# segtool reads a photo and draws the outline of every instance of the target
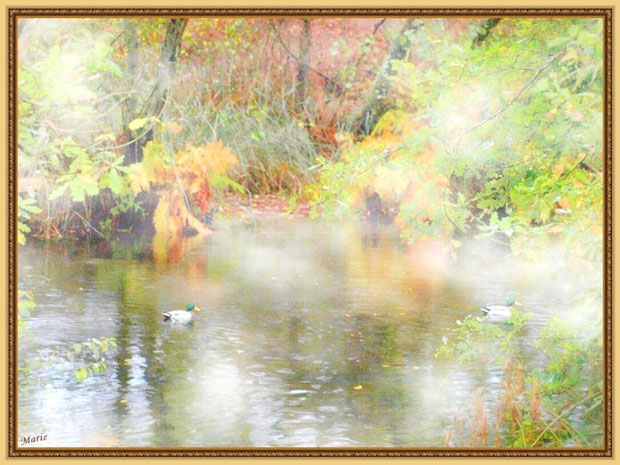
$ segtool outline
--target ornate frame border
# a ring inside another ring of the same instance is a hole
[[[387,9],[321,8],[14,8],[8,7],[8,176],[8,292],[8,457],[15,457],[612,457],[612,309],[612,122],[612,8],[391,8]],[[506,16],[599,17],[604,21],[604,143],[604,250],[603,343],[605,355],[604,372],[604,448],[555,448],[535,449],[491,448],[17,448],[17,332],[16,327],[17,295],[16,291],[17,253],[16,231],[17,209],[17,130],[16,126],[17,110],[16,100],[17,18],[25,17],[181,16],[188,17],[211,16],[251,16],[345,16],[366,17],[389,16],[455,17],[459,16],[472,17]]]

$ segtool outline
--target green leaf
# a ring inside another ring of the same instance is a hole
[[[121,68],[115,63],[111,61],[110,61],[108,65],[108,69],[117,77],[122,77],[123,73]]]
[[[77,343],[73,345],[73,349],[76,354],[79,354],[82,350],[82,345],[81,343]]]
[[[29,308],[24,308],[20,302],[20,304],[18,314],[19,318],[21,319],[30,317],[30,311],[27,309]]]
[[[106,367],[105,363],[103,362],[97,362],[99,363],[94,363],[91,365],[94,372],[96,373],[100,373],[104,371]]]
[[[245,190],[243,186],[230,178],[224,175],[211,174],[209,177],[209,181],[213,187],[219,189],[223,189],[229,186],[232,190],[241,194],[245,194]]]
[[[109,186],[111,190],[114,194],[120,194],[123,190],[123,181],[116,169],[112,169],[109,173]]]
[[[81,382],[87,378],[88,374],[86,367],[81,367],[81,368],[73,372],[78,382]]]
[[[85,199],[85,190],[82,183],[76,178],[70,182],[69,186],[71,190],[71,197],[73,201],[79,202],[83,202]]]
[[[104,140],[110,141],[114,141],[116,137],[115,133],[111,132],[112,133],[108,133],[97,136],[94,140],[96,142]]]
[[[99,192],[99,188],[95,180],[89,176],[87,177],[83,177],[81,178],[83,182],[84,187],[86,194],[90,196],[94,196],[98,194]]]
[[[61,185],[56,188],[51,192],[49,196],[49,200],[53,200],[61,196],[65,193],[67,186],[68,185]]]
[[[35,205],[25,205],[20,202],[19,204],[19,208],[20,208],[27,211],[27,212],[35,214],[41,213],[42,209]]]
[[[26,309],[30,309],[35,307],[37,305],[31,300],[20,300],[19,303],[19,308],[22,309],[22,308]]]

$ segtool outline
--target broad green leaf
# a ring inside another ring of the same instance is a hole
[[[109,173],[109,178],[108,178],[110,190],[115,194],[120,194],[123,190],[123,181],[116,169],[111,169]]]

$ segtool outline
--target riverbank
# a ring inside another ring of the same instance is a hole
[[[217,224],[217,216],[221,215],[229,218],[234,217],[240,217],[250,221],[252,216],[269,217],[287,216],[293,218],[304,218],[309,216],[311,207],[308,202],[298,199],[293,204],[282,194],[270,194],[246,196],[240,196],[236,194],[226,194],[222,202],[215,202],[219,210],[214,220]]]

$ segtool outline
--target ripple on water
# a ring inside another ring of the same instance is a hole
[[[20,362],[46,359],[92,337],[116,337],[118,351],[106,358],[107,371],[77,384],[71,364],[44,366],[31,373],[32,382],[19,387],[19,431],[43,427],[57,433],[48,445],[267,446],[326,447],[408,445],[439,445],[458,406],[469,401],[477,388],[496,390],[503,376],[501,365],[454,367],[433,358],[443,336],[449,335],[457,319],[479,314],[479,305],[516,295],[534,316],[525,341],[532,339],[550,315],[561,314],[565,303],[553,282],[537,271],[532,279],[525,268],[502,267],[511,260],[492,248],[482,254],[468,252],[466,243],[459,253],[470,257],[447,266],[429,267],[387,233],[372,246],[353,225],[326,226],[306,221],[260,222],[258,233],[242,228],[187,242],[190,255],[178,262],[158,263],[145,260],[90,259],[77,253],[70,260],[63,252],[26,246],[20,256],[19,288],[33,292],[37,304],[26,326],[33,339],[20,341]],[[177,308],[190,300],[204,303],[193,324],[173,327],[160,321],[162,309]]]

